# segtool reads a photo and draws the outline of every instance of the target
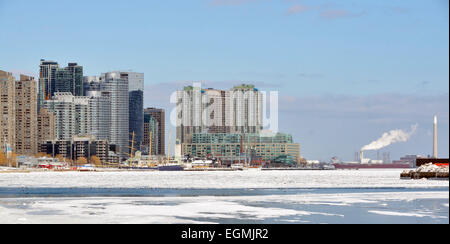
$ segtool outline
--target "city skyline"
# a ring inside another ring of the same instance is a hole
[[[121,11],[136,14],[125,20],[100,20],[103,14],[99,10],[102,2],[80,4],[67,11],[64,18],[57,11],[66,4],[58,4],[54,1],[0,1],[0,25],[6,38],[0,38],[0,69],[15,73],[23,73],[38,78],[38,61],[42,59],[59,61],[60,65],[75,62],[84,67],[85,75],[99,74],[107,71],[132,69],[145,74],[144,107],[161,107],[169,111],[174,107],[169,100],[170,94],[195,81],[203,81],[204,86],[225,89],[243,83],[250,83],[263,90],[280,92],[280,130],[292,134],[297,142],[302,143],[302,155],[309,159],[329,160],[333,155],[352,161],[355,150],[393,129],[405,129],[417,123],[419,128],[410,141],[387,148],[395,159],[406,154],[432,155],[432,119],[435,114],[439,116],[440,134],[439,138],[440,156],[448,157],[449,126],[448,67],[448,1],[427,1],[360,3],[345,2],[326,5],[326,1],[206,1],[177,2],[177,6],[165,3],[135,1],[131,4],[120,3],[104,6],[109,14]],[[38,12],[50,11],[58,19],[68,18],[83,9],[86,15],[94,15],[98,21],[90,27],[84,19],[76,23],[57,22],[55,27],[45,25],[46,14],[39,15],[40,20],[30,24],[29,20]],[[116,24],[133,34],[143,34],[136,39],[131,35],[121,35],[105,44],[100,37],[90,38],[98,29],[105,36],[116,32],[111,28]],[[23,20],[11,14],[20,10],[24,15]]]

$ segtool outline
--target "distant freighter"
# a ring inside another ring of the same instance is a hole
[[[351,164],[339,163],[335,163],[337,164],[332,164],[334,165],[336,169],[406,169],[413,168],[410,166],[412,165],[408,163],[388,164]]]

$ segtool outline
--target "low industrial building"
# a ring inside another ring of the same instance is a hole
[[[57,161],[59,160],[55,158],[43,157],[23,156],[18,156],[17,159],[17,163],[19,168],[35,168],[39,166],[39,165],[48,164],[55,164],[62,163]]]

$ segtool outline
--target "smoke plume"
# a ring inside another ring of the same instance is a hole
[[[368,145],[364,146],[361,150],[361,151],[365,151],[378,150],[397,142],[407,142],[416,131],[418,127],[417,123],[416,125],[411,126],[411,131],[407,132],[403,130],[393,130],[389,132],[383,134],[383,136],[377,140]]]

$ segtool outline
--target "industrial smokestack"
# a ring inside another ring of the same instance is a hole
[[[435,116],[434,119],[434,128],[433,145],[433,158],[438,158],[438,133],[437,120],[437,116]]]
[[[364,162],[364,152],[362,149],[360,152],[360,163],[363,164]]]

